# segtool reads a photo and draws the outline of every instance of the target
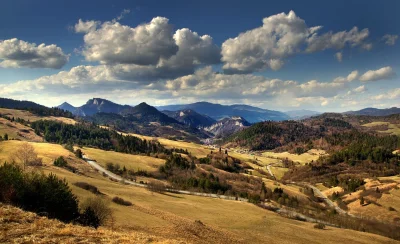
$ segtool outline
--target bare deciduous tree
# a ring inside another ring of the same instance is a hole
[[[42,165],[42,159],[40,158],[38,158],[38,154],[35,152],[34,147],[30,144],[26,142],[24,142],[18,149],[15,153],[14,155],[15,157],[14,158],[18,159],[25,169],[27,165],[28,166],[38,166]]]
[[[81,209],[84,210],[90,207],[94,212],[98,218],[100,222],[100,225],[104,225],[107,221],[112,220],[113,220],[112,211],[110,207],[109,206],[109,202],[103,198],[99,196],[95,196],[97,197],[90,197],[81,203]]]

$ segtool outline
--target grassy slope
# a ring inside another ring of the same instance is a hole
[[[0,243],[150,243],[175,243],[179,241],[177,240],[166,239],[140,232],[132,230],[128,232],[124,231],[112,231],[108,229],[102,228],[95,230],[92,228],[77,226],[78,225],[65,224],[56,220],[50,220],[44,217],[40,217],[33,213],[23,211],[17,208],[6,205],[0,204],[0,224],[1,228]]]
[[[13,122],[11,122],[3,118],[0,118],[0,134],[1,138],[4,134],[8,134],[10,140],[11,139],[23,140],[34,141],[38,141],[36,142],[42,141],[42,138],[34,133],[33,129],[30,128],[19,123]]]
[[[310,243],[310,241],[317,243],[357,242],[362,243],[389,243],[389,239],[375,235],[347,230],[332,228],[325,230],[314,229],[312,224],[286,219],[276,214],[247,203],[183,195],[151,193],[145,189],[124,185],[111,181],[83,165],[81,170],[85,170],[85,175],[78,175],[50,165],[40,168],[46,173],[54,173],[66,179],[70,183],[83,181],[97,186],[102,193],[106,194],[105,198],[110,199],[115,196],[119,196],[135,204],[131,208],[110,203],[115,212],[116,224],[125,228],[132,228],[167,238],[183,238],[196,242],[232,242],[239,241],[257,243]],[[58,145],[39,143],[32,143],[41,157],[45,157],[45,162],[50,162],[59,155],[69,155],[69,152]],[[0,155],[2,157],[17,146],[15,141],[9,141],[0,143],[1,150]],[[93,194],[72,185],[73,191],[81,200]],[[195,225],[195,220],[201,220],[205,225]]]
[[[101,166],[105,167],[107,163],[111,163],[115,164],[118,163],[121,167],[125,166],[128,169],[132,169],[136,171],[140,169],[143,170],[149,171],[149,172],[157,170],[159,166],[165,163],[165,160],[159,159],[153,157],[134,155],[127,154],[110,151],[105,151],[97,149],[90,148],[84,147],[82,150],[89,158],[97,161]]]
[[[21,118],[27,121],[29,121],[28,120],[32,122],[43,119],[46,120],[53,120],[62,122],[68,124],[74,124],[77,122],[76,121],[70,118],[60,117],[49,116],[47,117],[43,117],[36,115],[35,115],[28,111],[11,109],[1,108],[0,109],[0,114],[6,115],[10,117]]]
[[[225,238],[247,242],[258,243],[311,243],[334,243],[341,241],[346,243],[358,241],[362,243],[380,243],[385,242],[386,238],[364,233],[347,230],[333,228],[323,231],[314,229],[311,224],[283,218],[276,214],[259,208],[251,204],[231,201],[183,195],[151,193],[145,189],[123,185],[106,180],[94,175],[85,179],[61,169],[50,169],[50,171],[67,178],[68,182],[85,181],[95,185],[110,198],[114,196],[119,196],[134,203],[134,207],[125,207],[114,204],[112,206],[116,212],[117,223],[126,227],[147,230],[152,234],[158,234],[170,238],[184,236],[194,241],[201,241],[187,232],[193,231],[188,226],[196,220],[201,220],[205,225],[224,236],[217,241],[227,241]],[[88,193],[74,187],[74,192],[81,198],[87,197]],[[215,241],[207,236],[201,236],[204,242]]]
[[[288,152],[277,153],[268,151],[261,154],[264,155],[262,156],[269,157],[283,159],[288,158],[288,159],[298,163],[303,164],[307,163],[313,160],[315,161],[316,160],[321,156],[319,155],[323,155],[326,153],[322,150],[311,150],[307,152],[300,155],[296,154],[292,154]]]
[[[370,123],[364,124],[361,126],[368,127],[372,127],[386,125],[388,126],[388,130],[380,131],[377,132],[391,134],[396,135],[400,135],[400,124],[395,124],[387,122],[372,122]]]

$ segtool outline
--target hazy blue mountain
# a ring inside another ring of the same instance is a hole
[[[161,106],[157,108],[161,111],[166,110],[171,111],[175,111],[187,109],[191,109],[197,112],[197,113],[206,115],[216,120],[219,120],[223,118],[235,116],[242,117],[249,122],[252,123],[269,120],[278,121],[291,119],[288,115],[278,111],[263,109],[247,105],[226,105],[216,104],[205,102],[197,102],[197,103],[177,105],[173,105]]]
[[[379,116],[385,116],[395,114],[400,114],[400,108],[394,107],[390,108],[383,109],[371,108],[366,108],[356,111],[350,111],[343,113],[345,114],[360,115]]]
[[[82,116],[89,116],[98,113],[102,112],[105,113],[119,113],[124,110],[130,107],[131,106],[117,104],[108,100],[100,98],[95,98],[88,100],[87,103],[79,107],[74,107],[68,103],[64,103],[57,107],[67,110],[71,112],[75,115]]]
[[[123,116],[133,118],[141,122],[158,122],[162,124],[181,124],[181,123],[173,118],[170,117],[156,109],[156,108],[149,105],[143,102],[138,105],[133,107],[129,107],[125,109],[120,112]]]
[[[68,111],[72,113],[75,113],[77,109],[77,108],[66,102],[64,102],[64,103],[58,106],[57,107],[66,111]]]
[[[320,115],[321,113],[316,111],[301,109],[303,110],[294,110],[285,112],[288,116],[294,120],[305,119],[313,116]]]

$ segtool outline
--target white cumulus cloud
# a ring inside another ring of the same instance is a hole
[[[362,46],[369,35],[369,29],[359,30],[356,26],[349,31],[330,32],[320,35],[318,33],[322,26],[308,27],[303,19],[297,16],[293,10],[288,13],[282,13],[268,17],[263,19],[263,26],[239,34],[237,37],[226,40],[222,45],[222,60],[224,63],[223,69],[229,73],[249,73],[270,68],[275,70],[281,68],[284,63],[285,59],[295,54],[304,52],[309,53],[320,51],[327,49],[342,49],[347,45],[351,47]]]
[[[0,41],[0,67],[21,68],[48,68],[59,69],[65,65],[69,61],[69,56],[63,53],[62,49],[54,44],[50,45],[46,45],[43,43],[38,45],[14,38],[13,39],[5,40]]]
[[[381,80],[390,79],[396,76],[395,72],[393,71],[392,67],[388,66],[375,70],[370,70],[366,72],[362,75],[360,76],[359,80],[364,82],[369,81],[376,81]]]

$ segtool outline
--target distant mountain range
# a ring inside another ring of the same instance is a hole
[[[395,114],[400,114],[400,108],[394,107],[390,108],[383,109],[371,108],[367,108],[356,111],[350,111],[343,113],[345,114],[360,115],[379,116],[385,116]]]
[[[210,126],[215,123],[216,123],[216,120],[206,115],[202,115],[191,109],[184,109],[186,110],[170,111],[161,111],[165,114],[172,118],[173,118],[178,121],[189,126],[194,127],[200,129]]]
[[[308,118],[314,116],[319,115],[322,113],[315,111],[310,110],[306,110],[302,109],[304,110],[294,110],[285,112],[285,114],[289,116],[291,119],[295,120],[299,120]]]
[[[248,127],[257,122],[266,121],[302,120],[315,116],[323,116],[319,112],[308,110],[297,110],[282,112],[264,109],[246,105],[222,105],[205,102],[201,102],[189,104],[161,106],[157,108],[151,106],[145,103],[142,103],[136,106],[122,105],[100,98],[93,98],[80,107],[75,107],[67,103],[61,104],[58,108],[66,110],[89,121],[112,127],[118,130],[146,135],[170,137],[177,139],[196,140],[209,137],[220,138],[225,138]],[[400,113],[400,108],[391,108],[385,109],[368,108],[357,111],[349,111],[338,115],[344,116],[350,115],[386,116]],[[24,106],[26,102],[22,102],[17,106]],[[35,103],[27,105],[35,106]]]
[[[90,116],[94,114],[102,112],[107,113],[116,113],[118,114],[127,109],[131,107],[132,106],[127,105],[123,105],[117,104],[108,100],[99,98],[95,98],[88,100],[87,103],[79,107],[75,107],[65,102],[59,106],[57,107],[68,111],[78,116]]]
[[[278,111],[263,109],[251,106],[245,105],[226,105],[216,104],[205,102],[197,102],[197,103],[177,105],[172,105],[162,106],[156,107],[161,111],[167,110],[168,111],[174,111],[185,110],[190,109],[196,111],[197,113],[207,115],[215,120],[219,120],[224,118],[233,116],[242,117],[251,123],[269,120],[276,121],[287,120],[291,118],[286,114]]]

